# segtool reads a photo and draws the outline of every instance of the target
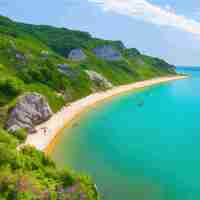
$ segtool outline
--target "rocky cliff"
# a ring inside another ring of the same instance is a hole
[[[111,83],[102,75],[94,71],[90,70],[86,70],[86,74],[87,73],[89,77],[93,82],[92,90],[95,92],[98,90],[103,88],[104,89],[108,89],[113,87],[112,83]]]
[[[95,48],[92,50],[95,55],[99,58],[109,61],[118,61],[122,59],[122,56],[120,52],[116,50],[110,45],[105,45],[103,46],[99,46]]]
[[[52,115],[53,114],[51,109],[48,104],[48,103],[43,96],[37,93],[31,93],[23,96],[19,98],[18,102],[11,112],[6,126],[9,131],[13,132],[21,128],[31,129],[32,128],[36,125],[37,125],[49,119]]]
[[[86,59],[87,57],[83,51],[81,49],[77,48],[78,49],[72,49],[69,54],[68,57],[70,59],[74,61],[81,61]]]

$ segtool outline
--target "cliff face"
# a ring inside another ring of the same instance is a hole
[[[69,54],[68,57],[70,59],[74,61],[81,61],[86,59],[87,57],[84,52],[80,49],[72,49]]]
[[[18,100],[18,102],[14,108],[12,109],[11,113],[7,122],[7,128],[10,132],[14,132],[22,128],[30,129],[39,124],[47,120],[51,117],[53,113],[48,103],[42,95],[35,93],[31,93],[25,95]]]
[[[98,73],[94,71],[90,70],[86,70],[86,72],[91,80],[92,82],[93,80],[93,84],[91,89],[93,89],[91,90],[95,92],[98,91],[99,89],[101,90],[102,88],[107,89],[109,89],[113,87],[112,83],[109,82],[105,77]]]
[[[103,59],[109,61],[120,61],[122,58],[122,56],[120,52],[116,50],[110,45],[106,45],[102,46],[99,46],[95,48],[92,50],[93,52],[98,58]]]

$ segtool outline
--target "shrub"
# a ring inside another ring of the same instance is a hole
[[[6,96],[11,97],[15,97],[23,91],[24,87],[24,83],[20,79],[13,77],[9,77],[4,79],[0,79],[0,92]]]
[[[27,136],[27,130],[25,129],[20,129],[18,130],[13,133],[12,133],[21,143],[24,142]]]

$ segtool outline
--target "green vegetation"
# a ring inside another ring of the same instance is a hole
[[[135,81],[147,79],[159,76],[171,75],[175,73],[173,67],[161,59],[153,58],[149,56],[143,55],[136,49],[126,49],[121,41],[111,41],[94,38],[88,33],[78,31],[74,31],[64,28],[57,28],[49,26],[39,26],[20,23],[15,22],[5,17],[0,16],[0,199],[4,200],[8,199],[12,200],[53,199],[79,199],[94,200],[98,199],[95,188],[87,177],[81,177],[67,171],[61,171],[57,170],[54,163],[40,152],[33,148],[27,147],[16,151],[16,147],[26,139],[26,130],[21,130],[13,134],[9,133],[3,130],[10,111],[16,103],[18,97],[26,92],[38,92],[45,96],[54,112],[58,111],[64,104],[92,93],[92,82],[84,70],[93,70],[101,74],[106,78],[114,85],[127,84]],[[123,58],[119,61],[108,61],[98,58],[92,53],[92,49],[102,45],[110,45],[122,54]],[[70,51],[75,48],[81,48],[87,56],[87,59],[82,61],[72,61],[67,58]],[[66,73],[59,70],[59,66],[64,64],[70,67]],[[100,90],[105,88],[98,88]]]
[[[38,151],[31,147],[26,147],[18,151],[16,148],[20,141],[17,139],[22,132],[15,137],[8,133],[0,129],[0,198],[2,200],[29,200],[36,199],[40,200],[57,199],[63,200],[67,199],[74,200],[98,200],[97,192],[94,186],[91,182],[89,178],[85,176],[77,176],[73,173],[66,170],[61,171],[56,169],[54,162],[49,158],[42,153]]]
[[[33,91],[40,92],[45,95],[50,102],[54,101],[59,103],[51,103],[54,112],[61,108],[65,103],[87,95],[92,92],[91,87],[92,84],[84,70],[87,69],[94,70],[105,76],[109,81],[115,85],[119,85],[163,75],[174,73],[173,69],[165,61],[143,55],[136,49],[126,49],[121,41],[111,41],[94,38],[88,33],[70,30],[65,28],[57,28],[49,26],[41,26],[19,23],[15,22],[5,17],[0,16],[0,86],[1,90],[0,95],[0,106],[3,106],[14,99],[20,94],[26,91]],[[102,45],[110,45],[121,53],[125,57],[120,61],[109,62],[98,58],[92,53],[91,49]],[[74,61],[67,59],[68,52],[75,48],[82,48],[87,56],[87,59],[80,62]],[[58,68],[58,64],[68,64],[71,68],[71,73],[67,74],[61,73]]]

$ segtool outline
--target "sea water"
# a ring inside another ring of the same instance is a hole
[[[189,78],[175,81],[158,85],[121,95],[99,104],[95,107],[91,108],[73,123],[71,127],[64,131],[63,135],[52,155],[58,166],[62,168],[70,168],[75,169],[78,173],[90,175],[98,187],[103,200],[200,200],[200,71],[196,68],[179,68],[178,71],[193,75]]]

